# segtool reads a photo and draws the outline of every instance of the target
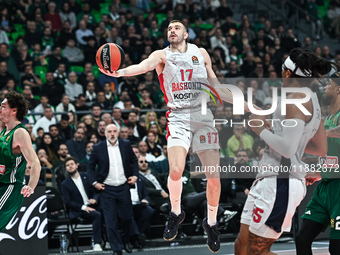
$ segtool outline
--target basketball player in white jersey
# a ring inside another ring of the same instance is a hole
[[[302,158],[304,152],[320,156],[325,156],[327,152],[327,143],[325,130],[321,118],[320,106],[316,95],[308,87],[312,80],[328,73],[332,67],[331,62],[321,58],[312,52],[294,48],[283,64],[282,75],[285,87],[301,88],[306,87],[311,95],[311,99],[302,105],[313,115],[305,115],[295,104],[287,104],[286,109],[286,115],[281,115],[281,105],[279,104],[272,117],[281,121],[275,121],[272,132],[262,127],[253,128],[254,132],[266,142],[266,149],[260,164],[259,172],[249,194],[241,216],[241,228],[235,244],[235,255],[258,254],[275,254],[269,251],[274,241],[279,238],[283,231],[290,231],[292,218],[297,207],[304,197],[306,192],[305,179],[306,168]],[[297,92],[289,94],[288,99],[301,99],[306,97],[305,93]],[[287,126],[293,126],[296,122],[296,127],[284,127],[281,123],[284,119]],[[251,118],[264,120],[263,116],[253,116]]]
[[[181,209],[182,175],[185,165],[186,158],[191,142],[193,147],[193,151],[197,153],[203,166],[219,166],[219,148],[217,131],[213,125],[213,117],[209,109],[206,116],[201,116],[201,98],[206,95],[200,88],[208,88],[198,84],[202,83],[206,84],[208,79],[217,79],[212,69],[211,60],[206,50],[185,42],[188,36],[186,27],[180,21],[172,20],[168,27],[168,39],[171,45],[164,49],[155,51],[145,60],[139,64],[130,66],[112,73],[108,71],[100,69],[106,75],[117,77],[138,75],[156,69],[169,111],[167,115],[168,119],[168,154],[170,169],[168,181],[168,187],[170,195],[171,209],[168,222],[163,236],[166,241],[172,241],[177,235],[179,224],[185,219],[185,214]],[[206,175],[208,180],[207,189],[208,213],[202,224],[208,235],[208,247],[213,252],[218,252],[220,248],[217,227],[217,211],[220,195],[220,181],[218,172],[212,173],[208,172]],[[225,101],[232,103],[232,96],[230,91],[226,89],[219,89],[218,94]],[[248,108],[245,101],[245,108]]]

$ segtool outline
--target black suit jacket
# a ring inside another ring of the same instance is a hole
[[[138,178],[137,183],[136,181],[137,186],[137,190],[140,202],[143,199],[148,200],[146,201],[150,202],[150,199],[148,195],[148,191],[146,185],[146,180],[143,176],[139,175]]]
[[[84,204],[83,199],[77,187],[74,182],[69,175],[61,184],[61,191],[64,201],[64,202],[67,207],[69,211],[69,216],[71,219],[76,218],[81,216],[81,212],[82,212],[81,208]],[[79,173],[82,179],[83,185],[86,193],[89,199],[93,198],[97,200],[98,202],[98,197],[99,196],[94,193],[94,189],[91,185],[88,179],[87,173]]]
[[[109,172],[109,159],[107,145],[107,140],[105,140],[93,146],[93,150],[90,157],[87,168],[88,177],[91,184],[95,182],[103,183],[107,177]],[[126,178],[133,176],[138,177],[139,171],[138,160],[133,151],[129,141],[125,140],[118,139],[118,144],[121,155],[123,165]]]

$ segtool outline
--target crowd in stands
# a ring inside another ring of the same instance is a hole
[[[237,86],[246,94],[249,87],[254,91],[251,96],[256,105],[268,109],[272,103],[272,88],[281,88],[281,66],[291,49],[298,47],[315,51],[321,57],[340,63],[340,52],[331,52],[328,46],[314,47],[312,41],[321,37],[320,33],[313,38],[305,37],[303,42],[299,41],[293,28],[275,25],[261,13],[253,23],[245,12],[240,20],[236,20],[227,0],[187,0],[112,0],[81,1],[75,0],[52,1],[46,0],[25,0],[19,1],[3,0],[0,5],[0,89],[2,97],[10,91],[14,90],[24,94],[29,103],[30,114],[25,121],[42,166],[56,170],[58,189],[67,175],[64,164],[66,157],[72,156],[80,163],[79,171],[85,171],[94,144],[105,139],[104,131],[106,125],[113,123],[120,129],[120,138],[130,140],[136,152],[141,155],[139,165],[141,173],[147,180],[147,187],[153,209],[158,210],[167,202],[168,194],[165,181],[168,173],[166,134],[167,121],[165,116],[166,106],[156,73],[152,71],[136,77],[113,78],[100,73],[95,61],[96,50],[103,44],[109,42],[120,44],[125,52],[125,66],[137,63],[148,57],[151,52],[169,46],[166,37],[168,24],[172,19],[180,20],[187,26],[189,35],[188,41],[206,49],[210,55],[213,69],[217,77]],[[226,104],[212,108],[216,118],[229,120],[228,124],[218,125],[222,158],[230,164],[257,164],[263,153],[264,144],[247,128],[240,125],[229,126],[230,120],[239,121],[239,117],[233,115],[232,106]],[[332,1],[329,8],[328,17],[335,35],[340,36],[340,1]],[[186,193],[193,195],[203,191],[202,182],[193,182]],[[251,182],[239,181],[237,189],[247,195]],[[225,180],[222,200],[227,200],[231,187],[229,180]],[[321,97],[323,89],[316,82],[311,88]],[[320,3],[311,0],[311,8]],[[308,15],[316,15],[313,8]],[[324,117],[327,111],[324,107]]]

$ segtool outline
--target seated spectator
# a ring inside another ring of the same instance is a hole
[[[119,131],[121,127],[125,126],[125,123],[123,119],[122,118],[122,112],[120,108],[116,107],[114,107],[114,109],[112,111],[112,120],[113,122],[117,127]]]
[[[93,65],[91,63],[87,62],[86,64],[85,62],[84,68],[84,72],[83,72],[79,75],[78,76],[78,83],[82,85],[83,87],[83,91],[87,90],[86,89],[87,83],[86,76],[87,78],[87,73],[92,73],[92,71]]]
[[[82,122],[84,123],[86,128],[85,135],[89,135],[90,134],[95,133],[95,123],[92,115],[90,114],[86,114],[88,115],[84,115],[81,119]]]
[[[68,114],[62,114],[60,122],[57,125],[57,127],[59,131],[60,137],[61,135],[62,140],[66,141],[72,139],[73,137],[74,132],[75,132],[74,128],[71,127],[69,123],[69,119],[70,119]]]
[[[44,149],[48,158],[49,163],[53,164],[54,161],[57,160],[57,150],[54,145],[52,141],[52,135],[49,133],[45,133],[43,134],[41,142],[38,148],[38,152],[40,149]],[[50,168],[53,166],[47,166]]]
[[[252,148],[254,141],[254,140],[251,135],[250,135],[245,132],[244,131],[244,127],[241,125],[234,125],[233,130],[233,135],[227,142],[226,155],[229,155],[227,156],[233,158],[236,156],[236,152],[240,150],[240,149],[244,149],[252,153]]]
[[[144,127],[140,125],[138,121],[137,120],[137,112],[135,109],[128,114],[128,123],[133,124],[134,126],[134,136],[135,136],[141,139],[142,138],[146,135],[146,131]]]
[[[74,29],[76,28],[72,28],[71,24],[69,20],[67,20],[63,22],[63,27],[59,37],[59,43],[60,47],[65,48],[66,45],[68,40],[71,39],[77,40],[76,39],[76,37]]]
[[[103,91],[99,91],[97,94],[97,99],[96,103],[100,105],[103,110],[107,110],[112,108],[112,102],[108,101],[105,97],[105,93]]]
[[[49,132],[52,138],[52,143],[54,147],[56,152],[57,152],[58,149],[60,144],[66,142],[59,133],[59,130],[56,124],[54,124],[49,126]]]
[[[7,67],[10,72],[14,77],[16,81],[18,81],[20,76],[15,62],[12,56],[11,57],[8,51],[9,46],[5,43],[1,43],[0,46],[0,64],[3,60],[4,61],[7,63]],[[7,72],[7,69],[6,70]]]
[[[101,117],[102,120],[104,121],[106,125],[113,124],[114,124],[112,120],[111,114],[109,113],[103,113]]]
[[[156,157],[156,158],[162,155],[162,149],[160,145],[156,143],[155,144],[156,137],[156,133],[153,131],[149,130],[147,133],[147,137],[145,141],[146,142],[148,146],[148,151],[146,152],[150,153]]]
[[[237,63],[235,60],[231,60],[233,61],[230,61],[229,65],[229,69],[227,73],[226,75],[225,73],[225,77],[228,78],[233,78],[242,77],[244,76],[243,73],[238,70]]]
[[[65,21],[69,21],[70,23],[70,27],[73,29],[75,29],[77,25],[77,22],[75,13],[72,10],[71,12],[70,6],[68,2],[64,2],[62,5],[62,8],[60,12],[59,13],[61,20],[62,23],[64,24]]]
[[[96,41],[94,36],[91,36],[86,39],[87,43],[84,48],[84,55],[83,53],[84,59],[82,59],[86,62],[89,62],[93,64],[96,64],[96,55],[98,48],[96,44]]]
[[[76,125],[77,127],[78,121],[77,116],[74,111],[68,111],[67,113],[69,117],[69,124],[73,130],[74,128],[75,130]]]
[[[39,46],[41,42],[42,33],[38,32],[36,26],[36,22],[32,20],[28,21],[27,22],[27,29],[25,33],[25,41],[31,49],[32,48],[34,47],[32,46],[39,42]]]
[[[0,43],[3,43],[9,45],[9,41],[6,31],[4,30],[0,27]]]
[[[127,101],[131,101],[130,97],[128,93],[128,91],[122,91],[119,97],[119,101],[114,104],[114,108],[119,108],[123,110],[124,108],[124,102]],[[130,106],[133,108],[136,106],[132,105]]]
[[[146,185],[148,193],[150,198],[149,203],[150,201],[150,206],[156,210],[160,210],[160,208],[163,204],[168,203],[169,203],[169,195],[164,186],[164,189],[162,183],[157,174],[156,174],[149,168],[148,161],[144,156],[140,156],[138,159],[139,170],[139,174],[143,177],[145,178]]]
[[[151,122],[149,126],[149,130],[147,131],[152,131],[156,134],[156,138],[155,143],[161,146],[165,144],[167,144],[166,138],[162,133],[162,131],[159,125],[155,122]],[[143,139],[144,141],[144,138]]]
[[[76,98],[79,95],[84,93],[83,91],[83,87],[78,83],[77,82],[77,75],[75,72],[71,72],[68,74],[68,78],[65,85],[65,93],[68,95],[71,102],[74,102]]]
[[[106,124],[104,120],[100,120],[98,123],[98,127],[97,127],[96,131],[95,135],[96,134],[98,140],[101,141],[105,140],[106,139],[105,132]]]
[[[79,48],[75,46],[75,40],[71,38],[67,41],[67,45],[63,51],[63,56],[68,59],[68,60],[71,64],[72,65],[83,65],[84,56],[83,52]]]
[[[56,124],[56,120],[54,116],[53,117],[53,112],[50,106],[47,106],[44,110],[44,116],[38,119],[33,128],[33,133],[36,137],[37,135],[37,130],[40,126],[41,127],[44,129],[44,132],[49,132],[49,126],[53,124]]]
[[[52,72],[47,72],[45,76],[46,80],[46,83],[42,85],[41,94],[46,94],[48,98],[51,105],[56,106],[60,103],[62,96],[65,92],[65,90],[64,86],[57,81],[54,77]]]
[[[138,147],[140,155],[140,156],[145,157],[148,162],[155,161],[156,161],[156,157],[150,153],[148,153],[148,146],[146,142],[145,141],[141,141],[138,143]]]
[[[337,1],[331,1],[329,4],[329,9],[327,12],[327,16],[330,21],[331,28],[334,32],[334,33],[338,40],[340,36],[340,9],[337,4]]]
[[[86,103],[86,96],[83,94],[79,94],[78,97],[75,98],[76,100],[75,104],[76,112],[81,111],[88,111],[89,107],[87,107],[85,103]],[[86,114],[82,114],[78,113],[77,116],[78,119],[80,119]]]
[[[46,59],[46,55],[42,52],[41,48],[40,43],[36,43],[32,46],[33,50],[30,55],[32,57],[33,61],[33,66],[47,66],[48,64]]]
[[[82,47],[86,45],[85,37],[92,36],[93,36],[93,34],[92,30],[88,29],[85,21],[84,20],[80,20],[79,23],[79,29],[77,29],[75,33],[76,33],[76,37],[77,41],[78,42],[81,47],[82,45]]]
[[[48,69],[51,71],[55,71],[58,67],[60,63],[65,64],[65,68],[67,72],[70,68],[70,63],[66,57],[62,56],[62,51],[60,46],[56,46],[53,51],[53,54],[48,56]],[[66,45],[66,42],[65,43]]]
[[[49,27],[45,27],[43,30],[43,35],[41,39],[41,41],[42,49],[45,55],[50,55],[52,52],[53,46],[54,48],[55,43],[51,29]]]
[[[45,21],[50,20],[52,24],[52,28],[54,32],[55,31],[60,32],[62,28],[62,24],[61,19],[59,15],[56,11],[56,4],[53,2],[49,2],[48,5],[48,11],[45,15],[44,17]]]
[[[75,112],[76,111],[74,106],[71,102],[70,104],[70,99],[68,95],[69,94],[64,94],[61,101],[56,108],[56,112],[67,112],[71,111]],[[59,113],[56,117],[58,121],[58,123],[61,119],[61,115]]]
[[[96,103],[94,104],[93,104],[91,108],[91,112],[93,119],[95,128],[97,128],[99,123],[101,120],[102,109],[100,105],[101,104]]]
[[[21,79],[21,83],[22,87],[25,85],[29,85],[32,89],[32,93],[35,95],[40,95],[41,88],[42,84],[42,82],[39,76],[34,73],[32,65],[26,65],[24,68],[25,73],[24,74]]]
[[[119,137],[120,139],[129,140],[128,137],[129,139],[128,134],[129,130],[128,127],[124,126],[122,128],[121,126],[119,133]]]
[[[25,85],[23,88],[23,94],[28,102],[28,106],[29,110],[33,110],[39,103],[39,100],[35,99],[32,93],[32,90],[30,86],[29,85]],[[3,87],[1,95],[4,96],[5,96],[4,89]],[[8,91],[7,92],[8,94]]]
[[[278,89],[278,92],[277,92],[279,96],[281,95],[281,91],[280,89],[283,85],[283,84],[281,80],[282,79],[278,79],[277,74],[275,71],[270,71],[269,74],[269,79],[268,79],[263,83],[262,88],[262,89],[265,93],[266,97],[272,97],[272,88],[274,88],[274,87]]]
[[[70,155],[80,161],[84,160],[86,157],[86,143],[84,137],[85,139],[85,131],[81,128],[77,128],[76,133],[75,131],[73,139],[67,140],[66,143]]]
[[[65,159],[68,157],[70,157],[67,147],[65,143],[61,143],[58,147],[57,153],[58,155],[58,157],[54,162],[52,167],[54,172],[56,175],[56,179],[58,190],[61,191],[61,183],[66,179],[67,175],[67,173],[65,167]]]
[[[25,67],[28,65],[32,66],[33,64],[33,59],[28,52],[28,48],[27,45],[23,44],[19,49],[19,54],[14,58],[14,62],[15,60],[19,72],[22,73],[25,71]]]
[[[249,84],[250,86],[253,90],[253,98],[256,100],[253,100],[253,103],[258,106],[261,107],[263,104],[264,100],[266,97],[266,95],[264,91],[260,89],[259,90],[258,81],[256,79],[252,79]]]
[[[30,179],[31,166],[28,164],[26,164],[26,168],[25,172],[24,181],[25,184],[28,184]],[[44,184],[44,182],[43,181],[39,179],[38,182],[37,186],[43,186]]]
[[[150,168],[154,170],[157,174],[162,175],[168,175],[169,173],[169,165],[167,148],[167,144],[164,144],[162,147],[162,155],[158,156],[156,159],[156,161],[150,161],[149,164]]]
[[[0,89],[4,88],[6,86],[7,80],[11,79],[15,79],[13,74],[12,74],[9,72],[8,71],[7,62],[5,61],[1,61],[0,64]]]
[[[94,103],[96,102],[97,98],[95,90],[95,86],[94,82],[88,82],[86,88],[85,94],[86,98],[86,103],[85,103],[88,108],[91,108]]]
[[[48,159],[47,153],[46,153],[45,149],[41,148],[42,149],[38,149],[37,154],[38,157],[40,162],[41,167],[43,167],[52,168],[52,164]],[[47,180],[45,179],[51,176],[42,176],[43,172],[42,174],[41,172],[40,179],[45,180]]]
[[[59,64],[56,70],[54,71],[53,76],[55,80],[59,83],[64,86],[66,83],[67,79],[66,68],[64,63],[59,63]]]
[[[102,251],[101,244],[102,241],[101,236],[101,220],[102,216],[100,212],[95,209],[98,204],[98,193],[94,192],[93,186],[88,182],[87,177],[87,173],[78,173],[78,162],[74,157],[70,157],[65,160],[65,168],[69,175],[66,180],[62,182],[61,187],[61,191],[65,204],[69,211],[69,215],[72,220],[79,217],[92,221],[94,242],[93,251]]]
[[[47,107],[51,107],[51,109],[53,113],[55,112],[54,108],[49,104],[49,100],[47,96],[48,95],[43,94],[42,96],[41,94],[40,100],[40,104],[35,107],[33,111],[35,113],[42,113],[42,114],[44,113],[44,109]],[[39,120],[37,119],[41,118],[41,115],[34,115],[35,120]]]

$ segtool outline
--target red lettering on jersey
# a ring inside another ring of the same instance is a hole
[[[0,165],[0,173],[2,176],[5,172],[6,167],[4,165]]]
[[[253,220],[255,223],[259,223],[261,220],[262,219],[262,215],[259,214],[261,214],[265,211],[264,210],[260,208],[256,207],[254,207],[253,212]]]
[[[176,83],[172,83],[172,92],[175,92],[176,90]]]

